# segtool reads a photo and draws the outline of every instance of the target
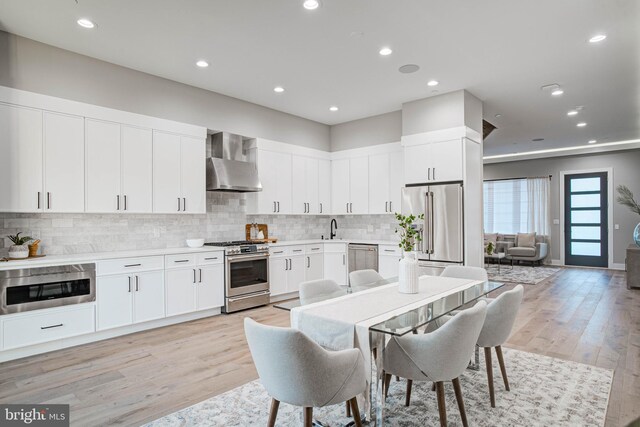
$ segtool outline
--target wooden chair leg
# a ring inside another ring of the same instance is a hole
[[[352,404],[351,405],[354,421],[356,427],[362,427],[362,423],[358,406],[357,399],[356,397],[351,398],[348,403]]]
[[[385,400],[386,400],[388,393],[390,383],[392,376],[391,374],[385,373],[384,380],[384,396]]]
[[[447,427],[446,410],[445,394],[444,387],[444,382],[436,382],[436,390],[438,407],[439,413],[440,423],[441,427]]]
[[[456,399],[461,417],[463,425],[463,427],[468,427],[468,423],[462,395],[462,392],[460,382],[458,377],[452,380],[454,388]]]
[[[507,374],[502,351],[501,346],[497,346],[495,349],[496,351],[497,357],[499,364],[505,387],[506,391],[510,391],[510,388],[508,380]]]
[[[304,427],[312,427],[313,423],[313,408],[311,407],[305,407],[304,410]]]
[[[488,382],[490,397],[491,407],[495,408],[495,396],[494,391],[493,374],[491,356],[491,347],[486,347],[484,348]]]
[[[277,414],[279,407],[280,402],[272,397],[272,399],[270,411],[268,422],[268,427],[274,427],[275,425]]]
[[[408,406],[410,405],[410,400],[412,388],[412,381],[413,380],[409,379],[407,381],[406,395],[405,402],[405,406],[409,407]]]
[[[351,410],[349,402],[348,401],[344,403],[346,403],[346,417],[351,417]]]

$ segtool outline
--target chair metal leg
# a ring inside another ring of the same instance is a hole
[[[505,365],[502,351],[501,346],[498,346],[495,348],[500,368],[506,390],[510,392],[510,389]]]
[[[311,407],[305,407],[304,410],[304,427],[312,427],[313,425],[313,408]]]
[[[358,406],[357,399],[358,398],[354,397],[347,402],[350,403],[352,410],[354,420],[356,427],[362,427],[362,423]]]
[[[437,383],[433,382],[432,387],[432,391],[436,391],[436,384]]]
[[[494,389],[493,376],[491,356],[491,347],[484,347],[487,375],[489,389],[491,406],[491,407],[495,408],[495,398]]]
[[[345,402],[346,404],[346,417],[351,417],[351,410],[349,401]]]
[[[463,425],[463,427],[468,427],[468,423],[462,395],[462,392],[460,382],[458,377],[452,380],[454,388],[456,399],[461,417]]]
[[[444,382],[436,382],[436,390],[438,407],[439,413],[440,423],[441,427],[447,427],[446,410],[445,394],[444,387]]]
[[[406,395],[405,402],[405,406],[407,406],[407,408],[410,404],[410,400],[412,387],[412,381],[413,380],[409,379],[407,381]]]
[[[392,376],[391,374],[385,373],[384,380],[384,397],[386,401],[386,399],[388,395],[389,387]]]
[[[279,407],[280,402],[272,397],[270,412],[267,426],[270,427],[274,427],[275,425],[277,414]]]

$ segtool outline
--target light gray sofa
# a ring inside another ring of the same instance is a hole
[[[546,236],[540,235],[536,235],[535,240],[535,247],[527,247],[519,246],[517,240],[517,235],[511,234],[498,234],[496,244],[496,252],[503,252],[506,254],[505,259],[513,261],[524,261],[531,262],[532,265],[538,264],[542,264],[547,256],[549,250]]]

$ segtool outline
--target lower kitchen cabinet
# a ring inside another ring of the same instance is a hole
[[[402,254],[401,249],[397,246],[379,245],[378,272],[382,277],[387,278],[397,277],[399,273],[399,264]]]
[[[125,275],[105,276],[97,278],[97,307],[98,331],[161,318],[165,316],[164,271],[152,271]]]
[[[341,285],[347,285],[347,261],[346,252],[325,252],[324,257],[324,278],[333,280]]]
[[[196,268],[188,268],[184,269],[167,270],[166,276],[166,298],[167,316],[177,315],[192,312],[196,310],[197,276]]]
[[[324,263],[323,260],[324,256],[321,252],[316,254],[309,254],[305,256],[306,266],[305,277],[305,281],[316,280],[324,278],[324,271],[323,267]]]
[[[289,268],[287,276],[287,292],[295,292],[299,291],[299,285],[306,280],[305,278],[306,262],[306,258],[303,254],[289,257]]]
[[[215,265],[199,268],[199,280],[197,286],[197,300],[196,304],[197,310],[201,310],[220,307],[224,305],[224,263]]]
[[[290,255],[285,256],[272,256],[269,260],[269,278],[271,295],[274,296],[298,291],[300,283],[305,281],[306,260],[306,256],[302,255]],[[290,249],[283,249],[283,253],[290,253]]]

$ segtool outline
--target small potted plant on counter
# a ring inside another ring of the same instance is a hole
[[[29,249],[27,243],[33,239],[28,236],[20,237],[21,232],[19,232],[15,235],[10,235],[6,237],[14,244],[9,247],[9,259],[21,259],[28,258],[29,254]]]
[[[404,293],[415,293],[419,292],[418,274],[417,257],[414,248],[416,243],[422,240],[422,236],[414,225],[415,221],[424,219],[424,213],[417,216],[413,215],[403,215],[399,213],[394,213],[400,229],[400,241],[399,246],[403,251],[403,256],[399,263],[399,292]],[[398,234],[398,228],[394,231]]]

